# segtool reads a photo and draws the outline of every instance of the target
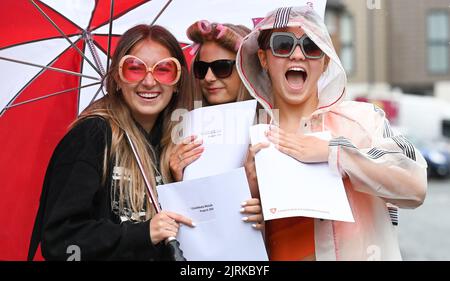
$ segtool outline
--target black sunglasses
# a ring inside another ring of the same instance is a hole
[[[270,47],[273,55],[279,57],[287,57],[291,56],[295,49],[297,45],[301,45],[300,46],[305,58],[312,59],[319,59],[324,56],[324,52],[305,34],[300,38],[297,38],[293,33],[287,32],[275,32],[271,34],[270,43]]]
[[[232,74],[233,68],[236,62],[235,60],[229,60],[224,59],[220,60],[217,60],[209,63],[202,61],[195,61],[194,64],[193,68],[194,74],[196,78],[201,80],[205,78],[206,74],[210,67],[213,73],[216,77],[221,79],[229,77]]]

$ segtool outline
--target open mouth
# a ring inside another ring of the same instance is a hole
[[[142,98],[146,100],[153,100],[157,98],[160,94],[159,92],[137,92],[137,95]]]
[[[288,69],[288,70],[285,74],[286,79],[290,87],[294,89],[298,90],[302,89],[306,81],[308,75],[305,69],[301,67],[292,67]]]

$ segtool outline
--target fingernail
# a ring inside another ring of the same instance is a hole
[[[245,208],[241,208],[240,211],[242,213],[246,212],[245,211]]]
[[[256,229],[257,227],[257,225],[256,224],[252,224],[252,227]]]
[[[197,224],[193,222],[190,224],[194,227],[198,226],[197,225]]]
[[[245,222],[248,221],[249,218],[247,217],[243,217],[242,220],[243,221]]]
[[[247,202],[245,201],[241,203],[241,206],[246,206],[247,204]]]

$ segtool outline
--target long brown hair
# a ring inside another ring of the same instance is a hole
[[[146,220],[153,215],[153,207],[148,208],[145,201],[145,185],[126,137],[125,131],[129,134],[143,163],[144,168],[154,191],[156,186],[154,167],[161,170],[162,177],[164,182],[170,181],[171,176],[167,166],[156,167],[155,160],[151,157],[152,149],[141,130],[137,126],[118,86],[119,77],[118,72],[120,59],[129,53],[133,46],[142,41],[149,40],[156,42],[167,48],[172,56],[178,59],[181,65],[181,77],[176,86],[176,90],[166,108],[160,113],[152,130],[151,135],[158,129],[162,134],[160,144],[162,151],[160,157],[160,163],[164,163],[169,145],[171,141],[171,132],[178,122],[171,121],[171,113],[178,108],[187,108],[192,102],[191,88],[188,75],[187,65],[182,51],[175,37],[166,29],[160,26],[137,25],[124,33],[119,41],[111,61],[110,69],[107,75],[107,95],[90,106],[80,115],[75,124],[87,118],[100,116],[107,120],[112,129],[112,137],[110,154],[105,156],[103,167],[103,182],[108,181],[107,166],[108,161],[115,161],[116,166],[126,168],[127,174],[122,176],[115,191],[119,193],[119,208],[124,206],[124,203],[128,203],[130,209],[134,212],[140,212],[146,209]]]

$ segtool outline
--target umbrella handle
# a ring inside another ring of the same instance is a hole
[[[140,158],[137,152],[133,142],[130,137],[128,133],[124,130],[125,133],[140,171],[142,176],[144,180],[144,183],[147,189],[149,197],[150,202],[151,202],[155,209],[156,213],[160,213],[161,210],[155,195],[147,178]],[[165,245],[168,251],[168,256],[171,261],[186,261],[183,255],[183,251],[180,249],[180,245],[178,241],[177,241],[175,237],[170,237],[165,240]]]
[[[165,240],[166,247],[168,251],[168,256],[171,261],[186,261],[186,259],[183,255],[183,252],[180,247],[180,243],[176,239],[175,237],[170,237]]]

